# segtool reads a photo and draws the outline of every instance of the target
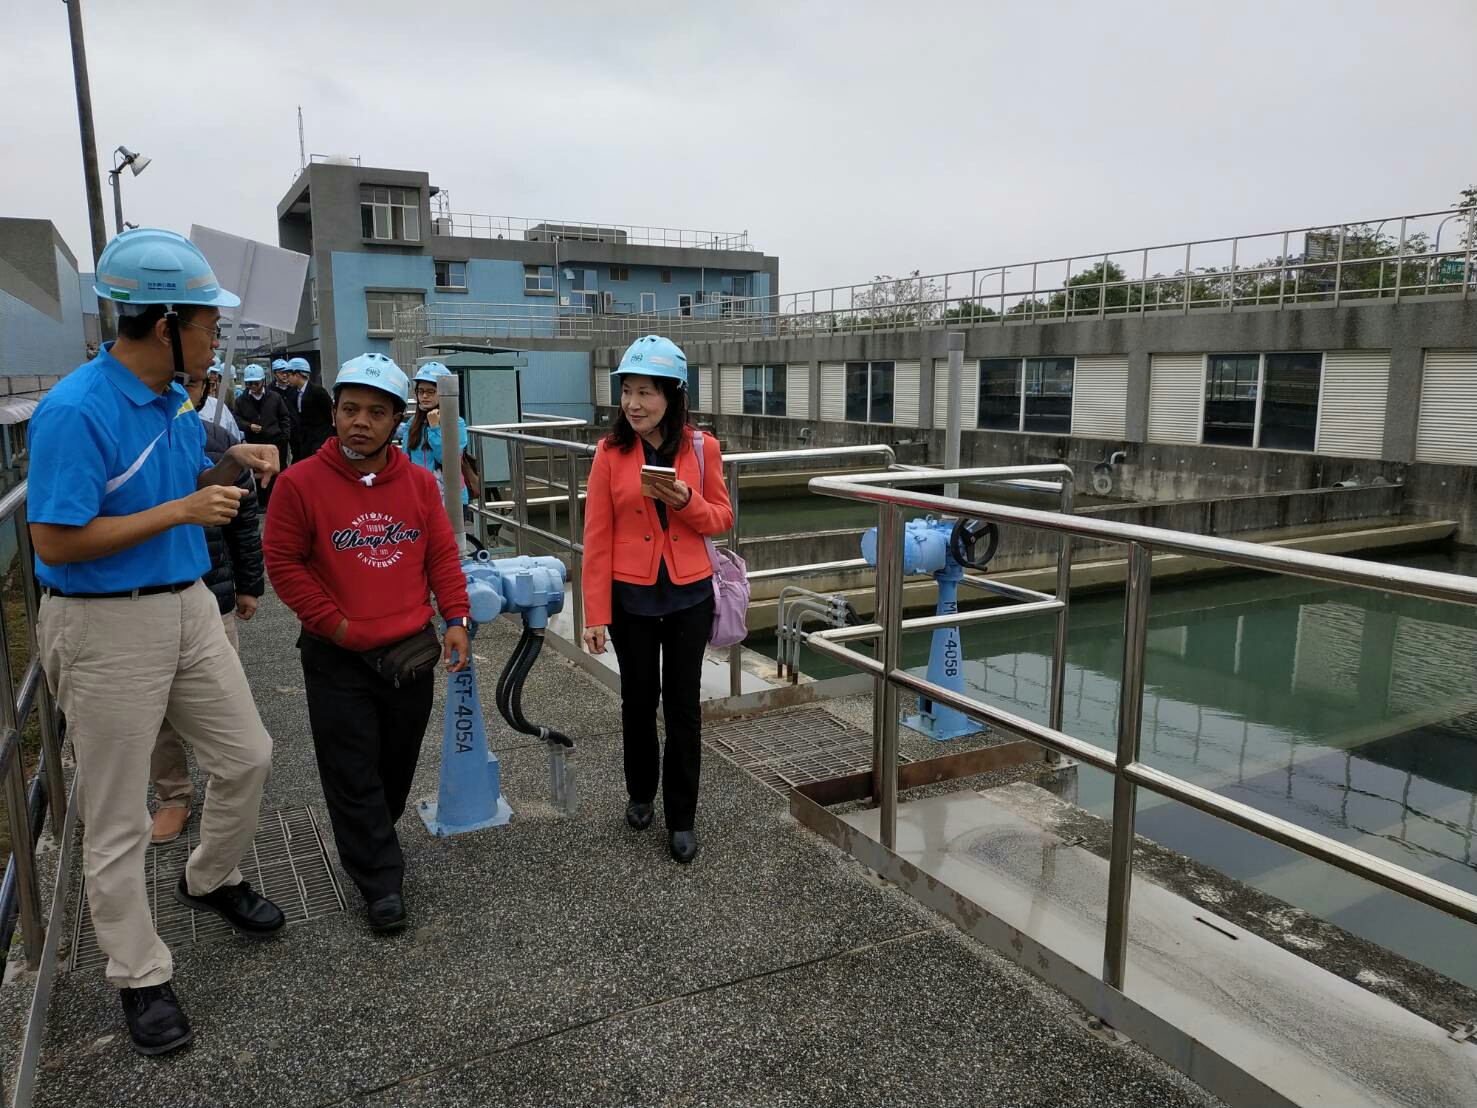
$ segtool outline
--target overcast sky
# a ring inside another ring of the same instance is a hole
[[[1186,2],[771,3],[490,3],[483,0],[200,3],[196,0],[86,0],[84,9],[99,159],[122,143],[155,159],[141,177],[124,179],[125,218],[187,231],[196,222],[275,243],[275,206],[299,169],[296,106],[304,108],[307,152],[358,154],[366,165],[427,170],[458,212],[740,231],[781,262],[781,289],[796,290],[922,268],[924,273],[1446,207],[1477,177],[1477,0]],[[66,15],[60,0],[5,0],[0,72],[5,172],[0,178],[0,215],[51,218],[86,268],[90,256]]]

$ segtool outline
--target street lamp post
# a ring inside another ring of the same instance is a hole
[[[114,151],[115,163],[109,174],[109,182],[113,191],[115,214],[115,233],[121,234],[125,227],[122,214],[120,181],[122,169],[128,168],[136,178],[150,163],[152,159],[132,151],[124,146],[120,146]]]

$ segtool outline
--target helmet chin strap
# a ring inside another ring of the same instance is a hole
[[[167,306],[165,317],[170,340],[173,364],[173,379],[183,387],[187,387],[189,379],[183,362],[182,344],[179,317],[173,304]]]

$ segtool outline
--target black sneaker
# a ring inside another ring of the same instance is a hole
[[[651,824],[653,816],[653,805],[649,803],[639,803],[632,801],[628,803],[625,816],[627,824],[634,830],[644,830]]]
[[[151,1056],[164,1054],[185,1046],[192,1041],[192,1031],[169,983],[137,988],[121,988],[120,998],[129,1030],[131,1045],[136,1052]]]
[[[187,891],[186,877],[182,875],[175,889],[175,900],[194,909],[208,911],[218,915],[239,932],[255,936],[264,936],[275,932],[285,925],[285,916],[275,904],[251,890],[249,883],[243,881],[235,885],[223,886],[204,896],[194,896]]]

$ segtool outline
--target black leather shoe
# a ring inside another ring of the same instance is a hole
[[[251,890],[249,883],[243,881],[235,885],[223,886],[202,897],[189,894],[184,874],[175,888],[175,900],[194,909],[212,912],[219,916],[239,932],[255,936],[264,936],[275,932],[285,925],[285,916],[276,905]]]
[[[631,828],[638,831],[647,829],[653,820],[653,805],[649,803],[638,803],[633,801],[628,803],[626,811],[626,821]]]
[[[672,856],[678,863],[685,864],[690,863],[697,856],[699,849],[699,842],[693,830],[671,832],[670,838],[670,851]]]
[[[406,923],[406,911],[401,894],[390,894],[376,900],[368,905],[367,916],[372,930],[377,933],[388,933],[400,930]]]
[[[185,1046],[192,1041],[192,1030],[177,1001],[170,984],[164,983],[159,985],[136,988],[121,988],[120,998],[129,1030],[131,1045],[136,1052],[151,1056],[164,1054]]]

